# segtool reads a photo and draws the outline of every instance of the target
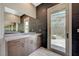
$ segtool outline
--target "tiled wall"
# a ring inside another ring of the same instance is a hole
[[[42,47],[43,45],[46,49],[47,45],[47,9],[52,6],[56,5],[56,2],[55,4],[49,3],[44,3],[42,4],[38,6],[37,5],[36,12],[36,20],[32,22],[34,22],[35,22],[35,28],[34,28],[36,32],[41,32],[43,37],[42,41],[43,41]],[[33,23],[33,24],[34,24],[34,23]]]

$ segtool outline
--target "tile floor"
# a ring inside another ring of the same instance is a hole
[[[42,47],[41,47],[34,52],[29,55],[30,56],[61,56],[61,55],[54,52],[50,51],[49,50]]]
[[[53,48],[60,51],[65,52],[65,46],[66,42],[65,44],[65,39],[51,39],[51,48]]]

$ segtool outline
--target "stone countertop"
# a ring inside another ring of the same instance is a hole
[[[7,33],[4,38],[6,41],[17,40],[18,39],[30,37],[37,36],[41,35],[41,33],[37,33],[33,34],[11,34],[7,35]]]

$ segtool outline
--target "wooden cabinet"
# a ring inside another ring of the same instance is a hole
[[[24,39],[20,39],[16,40],[10,41],[8,43],[8,55],[15,56],[19,56],[24,55],[24,41],[25,43]]]
[[[8,55],[11,56],[26,56],[30,54],[40,47],[41,45],[41,41],[40,37],[36,36],[30,36],[32,37],[28,37],[21,39],[13,40],[8,42]]]

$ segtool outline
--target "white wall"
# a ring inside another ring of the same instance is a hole
[[[4,9],[1,3],[0,5],[0,55],[3,55],[1,56],[5,55],[5,46],[4,33]]]
[[[2,6],[0,4],[0,39],[2,39],[4,34],[4,10]]]
[[[3,5],[6,7],[10,8],[23,13],[34,18],[36,18],[36,7],[30,3],[4,3]]]

